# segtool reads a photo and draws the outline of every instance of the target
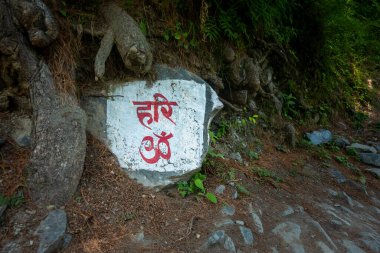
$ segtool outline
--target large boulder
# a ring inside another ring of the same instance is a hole
[[[208,127],[212,119],[222,107],[217,95],[206,82],[197,76],[183,69],[174,69],[163,66],[156,66],[158,77],[154,84],[146,81],[139,81],[117,84],[113,84],[105,96],[84,96],[82,104],[88,115],[88,131],[97,138],[103,140],[117,158],[121,167],[127,172],[129,176],[145,186],[160,189],[181,180],[186,180],[201,167],[203,159],[207,153],[209,140]]]

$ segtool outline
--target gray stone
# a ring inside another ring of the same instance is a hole
[[[234,152],[236,153],[232,153],[228,155],[228,157],[234,160],[240,162],[238,163],[243,163],[243,159],[240,153],[241,152]]]
[[[232,96],[232,102],[237,104],[240,105],[245,105],[247,104],[248,92],[247,90],[239,90],[237,91],[232,91],[231,98]]]
[[[351,197],[344,192],[342,192],[342,194],[346,201],[349,205],[350,207],[354,207],[354,202]]]
[[[366,194],[367,194],[366,190],[365,185],[362,184],[358,182],[351,180],[347,180],[345,184],[350,187],[351,187],[356,190],[358,191],[362,191]]]
[[[337,215],[338,211],[335,208],[328,204],[324,203],[318,205],[325,210],[327,214],[331,215],[333,217],[337,220],[338,220],[348,226],[351,226],[351,220],[348,220],[347,216],[342,218],[338,213]],[[347,220],[345,219],[343,218],[347,218]]]
[[[248,105],[249,109],[254,112],[255,112],[259,109],[258,108],[255,102],[253,101],[255,100],[249,100]]]
[[[334,178],[337,183],[341,184],[346,182],[347,180],[347,179],[338,169],[334,168],[329,168],[328,173]]]
[[[239,197],[238,191],[235,189],[234,189],[231,195],[231,198],[235,200],[236,199]]]
[[[338,197],[339,195],[337,191],[331,189],[327,189],[327,193],[331,196],[334,197]]]
[[[357,143],[354,143],[346,147],[347,150],[352,149],[358,152],[359,153],[377,153],[377,152],[375,148],[370,146]]]
[[[217,230],[219,231],[215,231],[208,239],[205,246],[207,248],[213,247],[217,245],[219,245],[225,249],[229,252],[234,253],[236,252],[236,249],[233,240],[227,235],[226,234],[224,230]]]
[[[366,153],[360,153],[359,155],[362,162],[370,165],[374,165],[375,166],[380,167],[380,154]]]
[[[12,241],[8,243],[2,248],[1,253],[22,253],[23,251],[21,245],[18,243],[20,242]]]
[[[244,221],[240,220],[236,220],[235,223],[236,224],[242,226],[244,226],[245,222],[244,224]]]
[[[379,253],[380,251],[380,235],[377,233],[365,232],[361,232],[360,234],[361,238],[360,240],[373,252]]]
[[[349,145],[350,145],[350,141],[346,138],[341,136],[337,136],[336,138],[335,136],[334,142],[337,146],[343,148]]]
[[[217,186],[214,192],[216,193],[214,194],[217,194],[222,195],[224,192],[226,188],[225,185],[221,185]]]
[[[230,237],[226,235],[224,243],[224,250],[225,248],[228,252],[235,253],[236,251],[235,245],[231,237]]]
[[[332,133],[328,130],[321,129],[321,130],[311,132],[306,134],[307,137],[313,145],[317,145],[330,142],[332,139]]]
[[[274,94],[270,94],[276,110],[278,115],[281,115],[282,109],[282,103],[279,98],[277,98]]]
[[[305,251],[300,239],[301,233],[301,228],[298,224],[288,221],[287,222],[281,223],[276,226],[272,231],[275,234],[281,237],[285,243],[286,243],[291,247],[293,252],[296,253],[305,253]]]
[[[380,179],[380,168],[370,168],[365,170],[367,171],[373,175],[377,178]]]
[[[320,223],[313,219],[310,220],[310,221],[319,231],[334,248],[335,249],[337,249],[337,247],[334,242],[333,242],[331,238],[320,224]]]
[[[354,242],[347,240],[342,240],[342,243],[344,247],[345,247],[347,251],[345,252],[350,253],[364,253],[366,252],[362,250],[362,249],[357,246],[356,245]]]
[[[0,222],[2,219],[3,214],[7,208],[7,204],[2,204],[4,205],[0,205]]]
[[[296,131],[294,125],[290,123],[287,123],[285,127],[286,138],[289,145],[293,148],[296,146],[296,140],[297,142],[296,135]]]
[[[9,99],[7,95],[5,94],[0,94],[0,112],[3,112],[8,110],[9,106]]]
[[[58,209],[60,210],[55,210],[51,211],[48,215],[40,224],[35,233],[35,234],[39,236],[39,242],[38,253],[49,253],[59,251],[63,247],[65,239],[67,224],[67,218],[66,214],[64,210]]]
[[[288,206],[287,209],[286,209],[282,212],[281,216],[286,216],[290,215],[294,213],[294,209],[290,206]]]
[[[126,83],[110,84],[107,94],[86,94],[82,100],[82,105],[88,115],[87,129],[91,134],[105,143],[118,160],[121,167],[127,172],[128,176],[145,186],[158,190],[182,180],[188,180],[193,174],[199,170],[207,153],[209,143],[208,126],[223,104],[219,101],[218,96],[206,82],[199,77],[183,69],[174,69],[163,65],[155,66],[157,73],[157,80],[153,83],[144,80]]]
[[[370,197],[370,199],[376,206],[380,207],[380,200],[373,196],[374,197]]]
[[[231,216],[235,214],[235,207],[231,205],[224,205],[222,209],[221,210],[221,211],[224,215]]]
[[[66,233],[64,237],[62,248],[67,248],[71,242],[73,237],[72,236],[71,234],[67,233]]]
[[[224,219],[222,220],[216,221],[214,224],[217,228],[225,226],[233,225],[235,224],[233,220],[229,219]]]
[[[317,246],[321,249],[323,253],[334,253],[334,251],[329,248],[324,242],[320,241],[316,242]]]
[[[252,204],[250,202],[248,209],[250,214],[255,227],[257,232],[261,234],[265,233],[264,232],[264,229],[260,218],[256,211],[253,208]]]
[[[28,117],[22,117],[12,120],[13,128],[11,133],[10,134],[12,138],[19,146],[24,147],[30,147],[31,145],[31,140],[32,122],[30,118]]]
[[[263,226],[260,218],[256,213],[256,211],[255,213],[254,211],[250,213],[254,224],[257,232],[261,234],[265,233],[264,232]]]
[[[213,246],[218,243],[224,240],[226,235],[224,230],[217,230],[219,231],[215,231],[208,239],[207,244],[209,246]]]
[[[272,247],[271,248],[272,253],[278,253],[280,252],[276,249],[278,248]]]
[[[243,226],[239,226],[240,231],[243,237],[244,243],[247,245],[253,245],[254,240],[252,232],[249,228]]]
[[[295,211],[301,213],[301,214],[304,213],[304,207],[299,205],[296,205],[295,207]]]

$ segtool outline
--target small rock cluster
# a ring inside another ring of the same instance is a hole
[[[333,134],[328,130],[323,129],[306,134],[307,138],[308,138],[312,145],[318,145],[330,142],[334,142],[335,145],[341,148],[345,148],[346,152],[352,152],[357,153],[360,159],[363,163],[375,167],[371,167],[365,170],[375,176],[375,177],[380,178],[380,143],[372,142],[367,142],[368,145],[354,142],[355,143],[351,143],[347,138],[341,136],[337,136],[333,137]],[[338,183],[342,183],[346,182],[344,175],[336,169],[333,168],[328,171],[334,179],[335,178]]]

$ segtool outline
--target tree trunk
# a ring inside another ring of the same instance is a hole
[[[30,94],[33,110],[33,149],[27,169],[27,184],[32,198],[40,208],[47,205],[64,205],[73,195],[77,187],[82,173],[85,154],[86,142],[85,130],[86,118],[84,113],[78,105],[75,98],[61,95],[55,87],[53,78],[48,66],[32,49],[31,44],[38,46],[45,46],[54,39],[54,32],[48,30],[54,28],[54,24],[49,23],[43,26],[47,31],[40,31],[32,24],[26,25],[22,22],[28,18],[22,15],[31,14],[19,9],[33,5],[33,10],[37,9],[39,15],[44,14],[44,22],[51,22],[52,17],[46,6],[39,0],[26,1],[22,0],[0,0],[0,54],[17,56],[21,65],[20,75],[30,84]],[[22,28],[27,30],[29,40],[23,33]]]

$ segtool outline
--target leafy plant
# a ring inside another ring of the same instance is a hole
[[[296,168],[292,168],[289,172],[289,175],[293,177],[296,177],[298,174],[298,172]]]
[[[324,147],[320,147],[319,149],[318,147],[318,154],[321,159],[326,159],[331,160],[331,157],[329,153]]]
[[[280,95],[283,103],[282,110],[283,116],[288,119],[292,119],[296,117],[299,117],[299,113],[297,109],[296,101],[297,101],[296,97],[291,94],[280,93],[282,94]]]
[[[168,41],[172,39],[176,41],[178,46],[183,48],[188,49],[191,47],[195,48],[197,46],[197,42],[195,38],[195,29],[194,25],[191,21],[190,24],[190,28],[186,31],[184,31],[184,30],[181,23],[177,22],[174,28],[170,28],[164,31],[164,38],[167,42]]]
[[[352,123],[355,128],[358,129],[362,128],[363,126],[364,121],[368,119],[368,115],[362,112],[354,112],[353,119]]]
[[[139,27],[144,36],[147,36],[148,34],[148,30],[147,23],[145,19],[142,19],[139,23]]]
[[[357,153],[356,149],[353,148],[350,148],[346,149],[347,156],[348,155],[354,157],[358,157],[358,151]]]
[[[187,196],[191,194],[196,193],[201,196],[203,196],[211,202],[213,203],[217,203],[217,199],[215,195],[213,193],[207,192],[205,188],[203,183],[207,176],[199,172],[197,172],[197,173],[193,175],[189,181],[181,181],[177,183],[177,187],[179,194],[183,197]]]
[[[24,196],[21,191],[20,193],[13,195],[15,196],[10,197],[6,197],[2,195],[0,195],[0,205],[9,205],[11,207],[17,207],[21,205],[24,201]]]
[[[258,160],[260,155],[256,152],[252,150],[248,150],[247,156],[248,155],[250,159]]]
[[[249,195],[250,195],[250,193],[242,184],[236,183],[235,183],[237,191],[242,194]]]
[[[210,157],[215,158],[224,158],[224,155],[220,153],[216,153],[212,148],[209,148],[207,155]]]
[[[210,17],[210,15],[204,25],[203,30],[203,34],[208,40],[212,42],[216,42],[220,37],[220,29],[217,24],[215,17]]]
[[[276,181],[277,182],[282,182],[283,180],[279,177],[274,172],[269,170],[266,168],[258,167],[254,167],[256,168],[252,168],[252,171],[256,174],[261,178],[266,179],[272,179]]]
[[[348,159],[344,156],[335,156],[335,159],[346,167],[350,169],[354,172],[358,174],[362,174],[361,172],[355,165],[348,161]]]

